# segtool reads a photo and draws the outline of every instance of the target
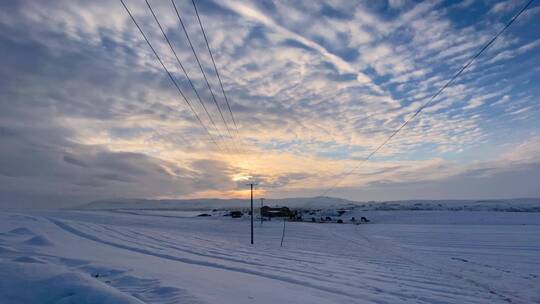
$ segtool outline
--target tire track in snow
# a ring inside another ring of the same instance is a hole
[[[351,280],[351,273],[349,265],[351,261],[347,260],[337,264],[346,266],[338,271],[333,270],[332,274],[328,274],[328,269],[318,269],[314,268],[314,274],[302,276],[306,278],[317,281],[319,284],[315,284],[313,285],[326,284],[330,284],[335,286],[339,286],[339,294],[353,296],[353,293],[348,293],[343,291],[344,286],[345,287],[355,291],[354,297],[369,298],[371,297],[370,301],[380,303],[394,303],[398,299],[402,299],[406,298],[411,299],[417,299],[417,296],[403,294],[389,290],[383,293],[380,290],[377,286],[370,286],[366,288],[365,282],[359,282],[355,280]],[[107,226],[92,227],[92,225],[85,224],[84,227],[98,234],[105,234],[114,239],[116,238],[108,232],[117,233],[117,231]],[[262,265],[270,272],[276,271],[272,262],[271,265]],[[136,244],[145,247],[146,243],[140,242],[141,238],[137,238],[132,244]],[[395,297],[389,300],[382,300],[380,299],[383,294],[386,297],[390,296]],[[334,255],[326,258],[336,259],[340,257]],[[288,272],[284,272],[285,275],[290,274],[291,268],[287,268]],[[129,240],[123,239],[118,240],[130,242]],[[298,274],[297,269],[294,268],[295,274]],[[300,280],[304,286],[306,281]],[[366,290],[371,294],[364,294]],[[103,240],[117,244],[113,241]],[[152,255],[157,255],[154,251]],[[121,234],[125,236],[127,234],[123,233]],[[328,285],[323,285],[329,288]],[[76,230],[78,229],[71,227]],[[138,233],[137,235],[142,235]],[[338,288],[333,289],[338,290]]]
[[[442,274],[446,274],[455,278],[462,280],[486,291],[490,294],[497,296],[500,299],[506,302],[510,303],[514,303],[514,300],[518,300],[522,302],[519,298],[513,296],[515,299],[510,298],[493,290],[490,286],[488,286],[470,278],[455,273],[449,270],[419,262],[409,257],[407,257],[400,253],[397,253],[393,250],[386,246],[383,250],[369,238],[362,234],[358,233],[359,236],[363,239],[375,250],[383,254],[387,254],[389,253],[398,259],[402,259],[414,265],[435,271]],[[359,244],[355,239],[350,239],[349,241],[358,245],[362,246],[365,244]],[[358,232],[358,226],[354,228]]]
[[[155,249],[161,251],[171,250],[179,252],[207,258],[242,264],[249,266],[253,266],[261,268],[266,268],[271,267],[270,270],[285,273],[289,273],[291,269],[286,267],[281,267],[274,263],[270,265],[255,261],[248,260],[254,257],[250,256],[243,256],[244,260],[232,255],[223,254],[222,251],[214,253],[206,253],[199,250],[181,247],[176,244],[181,241],[176,240],[176,243],[158,238],[155,237],[142,232],[132,232],[131,233],[122,232],[107,226],[99,226],[106,231],[123,236],[123,238],[114,236],[114,238],[126,242],[140,246]],[[295,269],[296,273],[312,279],[320,279],[320,272],[311,272]],[[84,225],[90,230],[100,233],[102,232],[88,225]]]
[[[364,285],[350,280],[350,270],[347,266],[347,271],[336,271],[330,275],[321,275],[327,273],[327,269],[319,269],[311,267],[313,268],[313,272],[309,272],[303,271],[299,272],[297,268],[294,269],[294,274],[300,274],[305,278],[322,283],[331,284],[340,287],[340,294],[351,295],[353,293],[342,292],[344,286],[354,290],[362,291],[367,290],[379,295],[376,287],[366,289]],[[116,239],[143,247],[148,247],[145,241],[143,243],[141,238],[134,238],[128,235],[132,233],[118,232],[117,230],[105,225],[98,225],[98,227],[93,227],[93,225],[84,224],[82,226],[98,234],[105,234],[114,239]],[[291,268],[276,267],[276,263],[262,264],[253,265],[253,263],[239,260],[221,259],[223,260],[245,264],[247,266],[257,266],[261,268],[265,268],[268,272],[279,272],[285,274],[283,275],[291,274]],[[191,250],[187,251],[181,250],[176,250],[178,251],[216,259],[220,259],[220,257],[209,256],[204,254],[199,254]],[[385,294],[399,297],[404,297],[404,295],[389,291]],[[132,239],[117,238],[109,233],[119,234]],[[362,296],[364,297],[372,295],[356,294],[355,297]],[[146,235],[141,232],[137,232],[135,235],[140,236]],[[340,257],[333,255],[332,259],[340,258]],[[373,298],[372,302],[377,302],[377,300]],[[350,265],[350,261],[348,261],[346,265]],[[161,242],[160,238],[155,241]],[[393,303],[391,302],[382,302],[385,303]],[[151,246],[151,248],[155,248],[155,246]]]
[[[174,256],[167,254],[162,254],[139,248],[134,247],[124,244],[115,243],[111,241],[105,240],[93,235],[88,234],[77,229],[64,222],[54,219],[48,219],[54,224],[65,231],[80,237],[94,241],[103,244],[118,248],[138,253],[180,262],[193,265],[207,267],[221,270],[225,270],[243,274],[252,275],[269,279],[297,285],[342,296],[354,298],[358,296],[345,291],[296,279],[279,275],[270,274],[254,270],[231,266],[221,264],[213,262],[203,261],[187,258]]]
[[[385,254],[372,254],[380,252],[372,246],[361,243],[342,236],[334,231],[330,225],[324,225],[325,229],[320,229],[321,233],[330,234],[329,238],[340,239],[342,244],[353,244],[354,248],[346,248],[349,255],[361,264],[372,264],[376,266],[375,270],[355,265],[342,265],[342,267],[347,267],[354,270],[355,274],[368,274],[361,276],[368,281],[362,283],[379,292],[377,284],[369,284],[369,280],[382,283],[389,283],[393,286],[404,286],[412,290],[412,294],[404,292],[400,293],[396,293],[391,289],[386,289],[382,292],[388,294],[392,294],[399,298],[411,298],[416,301],[431,303],[437,302],[441,298],[459,295],[453,302],[464,303],[485,303],[484,298],[480,299],[475,295],[473,291],[463,290],[458,286],[438,283],[434,283],[429,275],[424,273],[416,275],[410,273],[412,263],[397,257]],[[430,290],[432,297],[421,296],[421,298],[414,296],[417,294],[414,290]],[[376,258],[372,257],[377,255],[385,257],[384,259]],[[402,275],[392,274],[396,271]],[[362,254],[358,256],[359,248]],[[320,225],[315,227],[321,228]],[[405,277],[402,273],[406,273]]]

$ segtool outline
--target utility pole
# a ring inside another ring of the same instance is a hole
[[[251,193],[251,244],[255,243],[254,242],[254,224],[253,199],[253,188],[254,184],[252,183],[251,183],[247,185],[250,185]]]
[[[283,242],[285,234],[285,225],[286,221],[284,217],[283,222],[283,229],[281,241],[280,247],[283,247]]]
[[[264,199],[264,198],[259,199],[261,200],[260,216],[261,226],[263,223],[263,217],[262,210]]]

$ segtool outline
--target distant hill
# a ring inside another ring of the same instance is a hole
[[[422,210],[426,211],[430,210],[465,211],[492,211],[515,212],[540,212],[540,198],[519,198],[515,199],[503,199],[481,200],[417,200],[395,201],[374,202],[362,203],[357,206],[361,210],[377,210],[381,211],[402,210]]]
[[[178,200],[166,199],[160,200],[138,199],[114,199],[110,200],[101,200],[92,202],[79,207],[77,209],[105,210],[118,209],[170,209],[193,210],[201,210],[230,208],[245,208],[249,207],[250,203],[249,199],[194,199]],[[312,198],[297,198],[275,199],[268,199],[264,201],[264,205],[277,206],[287,206],[295,208],[307,208],[312,209],[316,208],[339,207],[353,207],[362,203],[337,198],[327,197],[314,197]],[[261,201],[255,200],[253,205],[259,206]]]
[[[315,209],[344,209],[353,208],[361,210],[377,210],[381,211],[400,210],[439,210],[462,211],[495,211],[518,212],[540,212],[540,198],[501,199],[487,200],[415,200],[393,201],[380,201],[360,202],[330,197],[313,197],[311,198],[293,198],[265,200],[265,205],[276,206],[287,206],[292,208]],[[249,200],[245,199],[198,199],[176,200],[167,199],[161,200],[137,199],[114,199],[95,201],[76,208],[87,210],[107,210],[130,209],[194,210],[249,208]],[[255,207],[260,206],[260,200],[255,200]]]

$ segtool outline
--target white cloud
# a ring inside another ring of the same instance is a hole
[[[202,9],[201,14],[235,115],[246,152],[230,154],[217,152],[180,100],[163,71],[119,4],[106,2],[66,2],[64,10],[58,8],[64,4],[39,5],[33,2],[20,2],[25,9],[0,18],[6,28],[24,28],[27,33],[9,38],[30,41],[48,50],[38,56],[59,69],[36,70],[18,77],[28,89],[20,100],[36,99],[54,110],[55,121],[70,133],[70,140],[84,146],[98,146],[112,153],[138,153],[166,162],[165,169],[172,177],[176,167],[195,173],[190,162],[216,158],[222,159],[225,166],[210,166],[221,173],[217,189],[190,189],[190,195],[199,191],[219,191],[232,186],[221,178],[255,169],[268,180],[277,181],[291,173],[314,172],[304,182],[310,187],[319,188],[340,170],[352,167],[382,142],[444,84],[458,66],[492,34],[492,28],[481,22],[463,27],[454,24],[442,2],[419,3],[410,9],[408,4],[389,16],[381,16],[378,11],[349,2],[331,4],[346,13],[344,17],[312,17],[322,9],[318,3],[276,3],[275,11],[250,3],[229,0],[212,7],[211,15]],[[513,87],[514,82],[502,67],[485,65],[486,57],[466,73],[385,147],[378,155],[389,162],[376,158],[369,168],[368,174],[397,165],[401,168],[367,176],[360,173],[347,181],[350,186],[386,179],[394,182],[444,178],[467,170],[439,170],[438,166],[455,165],[441,157],[462,152],[488,137],[489,129],[485,125],[494,119],[488,108],[492,108],[516,119],[533,119],[537,109],[530,105],[531,100],[517,97]],[[218,114],[176,23],[168,3],[156,2],[156,9],[219,127],[225,133]],[[129,5],[170,69],[181,78],[174,60],[142,2],[128,1]],[[182,12],[220,104],[224,105],[209,59],[188,2]],[[525,42],[511,33],[493,51],[499,58],[510,58],[538,47],[539,41]],[[185,81],[181,83],[189,98],[196,100]],[[9,110],[24,105],[23,101],[6,105]],[[5,71],[16,71],[15,66],[8,62]],[[114,13],[112,19],[101,20],[109,11]],[[199,105],[195,105],[205,122],[209,124]],[[423,158],[413,161],[402,160],[417,155]],[[290,11],[290,20],[284,20],[286,11]],[[221,144],[233,147],[228,139]],[[234,12],[223,11],[222,6]]]
[[[405,0],[389,0],[388,3],[391,8],[397,9],[401,8],[407,4],[407,1]]]
[[[490,10],[491,13],[493,13],[497,14],[506,12],[514,10],[517,6],[521,4],[520,1],[511,0],[507,0],[505,1],[499,2],[493,5],[493,6]]]

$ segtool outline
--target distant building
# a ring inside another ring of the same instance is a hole
[[[291,217],[293,216],[293,212],[287,207],[280,207],[274,208],[267,206],[263,206],[261,209],[261,213],[262,217],[272,218],[273,217]]]
[[[243,213],[240,211],[231,211],[230,214],[231,217],[234,218],[239,218],[243,216]]]

